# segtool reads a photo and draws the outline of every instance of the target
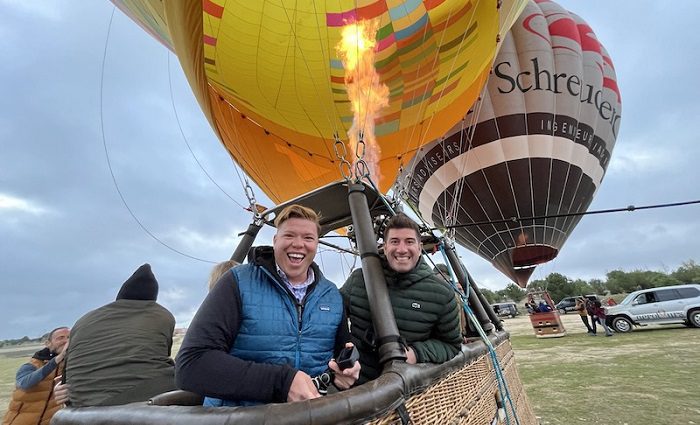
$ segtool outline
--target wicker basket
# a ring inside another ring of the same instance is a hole
[[[413,424],[473,425],[506,424],[505,415],[497,413],[500,401],[494,367],[488,354],[484,354],[462,368],[421,392],[410,397],[405,404],[411,420]],[[516,409],[519,425],[536,425],[538,422],[528,400],[519,376],[510,342],[506,340],[496,347],[496,352],[506,380],[511,399]],[[401,424],[401,420],[395,411],[388,415],[369,423],[375,425]],[[507,404],[511,425],[516,425],[514,413]]]
[[[134,403],[123,406],[68,408],[60,410],[53,418],[52,425],[182,425],[196,423],[202,425],[235,424],[239,425],[284,424],[334,425],[341,424],[400,424],[401,420],[395,409],[404,405],[413,425],[430,424],[443,425],[450,424],[489,425],[506,423],[503,409],[499,410],[500,400],[495,372],[485,344],[481,340],[462,346],[462,354],[443,364],[406,365],[402,362],[390,365],[378,379],[352,389],[317,399],[294,403],[273,403],[252,407],[238,407],[211,409],[192,405],[191,397],[185,397],[185,406],[170,397],[159,397],[150,404]],[[496,354],[509,390],[510,397],[517,413],[518,422],[508,403],[510,425],[536,425],[537,421],[531,408],[517,372],[513,352],[506,332],[501,332],[488,338],[496,347]]]

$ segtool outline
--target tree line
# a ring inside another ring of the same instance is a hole
[[[22,344],[39,343],[45,341],[48,336],[48,332],[46,334],[40,337],[34,338],[30,338],[26,336],[16,339],[9,339],[0,341],[0,348],[9,347],[18,345]]]
[[[493,291],[481,287],[481,291],[489,303],[508,301],[518,302],[524,299],[528,290],[547,290],[553,300],[557,302],[565,297],[592,294],[601,295],[627,293],[640,289],[688,283],[700,283],[700,265],[693,260],[688,260],[675,270],[669,273],[647,270],[636,270],[629,272],[614,270],[607,273],[605,280],[593,279],[587,281],[580,279],[573,279],[558,273],[551,273],[545,279],[535,280],[529,283],[525,291],[513,283],[511,283],[501,290]],[[24,337],[19,339],[12,339],[0,341],[0,348],[28,343],[40,343],[48,336],[48,333],[37,338]]]
[[[688,260],[675,270],[669,273],[647,270],[636,270],[629,272],[614,270],[607,273],[605,280],[599,279],[584,280],[580,279],[572,279],[559,273],[551,273],[544,279],[534,280],[528,284],[525,291],[513,283],[509,283],[503,290],[493,291],[484,288],[480,288],[489,303],[511,301],[519,302],[526,296],[527,290],[547,290],[553,300],[557,302],[565,297],[592,294],[602,295],[628,293],[641,289],[689,283],[700,283],[700,265],[693,260]]]

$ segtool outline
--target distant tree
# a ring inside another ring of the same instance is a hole
[[[651,285],[647,285],[643,286],[641,282],[637,279],[636,279],[628,273],[621,270],[614,270],[607,273],[607,288],[613,293],[628,293],[640,289],[644,289],[645,287],[651,287]]]
[[[43,342],[43,339],[41,337],[35,338],[31,338],[25,335],[21,338],[15,339],[0,340],[0,347],[8,346],[14,346],[27,343],[36,343]]]
[[[610,294],[628,293],[640,289],[672,285],[683,283],[700,283],[700,264],[691,259],[685,262],[676,270],[671,273],[639,269],[628,272],[621,270],[614,270],[606,273],[606,280],[594,279],[587,281],[580,279],[572,280],[560,273],[552,273],[544,279],[534,280],[528,284],[527,290],[547,290],[555,303],[565,297],[590,294],[606,294],[609,290]],[[495,292],[489,291],[493,299],[487,298],[491,302],[503,301],[511,299],[517,302],[515,297],[519,288],[513,284],[509,284],[506,288]]]
[[[682,283],[677,279],[671,275],[665,273],[652,271],[646,272],[649,279],[655,288],[656,287],[674,285]]]
[[[700,283],[700,265],[693,260],[689,260],[682,263],[682,265],[675,271],[671,273],[671,276],[676,279],[680,283]]]
[[[591,293],[598,294],[605,294],[608,290],[606,283],[600,279],[595,279],[595,278],[588,281],[588,285],[590,286],[592,291]]]
[[[636,290],[678,284],[679,280],[672,276],[662,272],[645,270],[635,270],[630,272],[626,272],[619,270],[615,270],[607,274],[607,288],[613,293],[628,293]]]
[[[606,276],[607,279],[606,284],[607,289],[612,293],[616,293],[631,292],[628,290],[632,287],[632,284],[628,284],[626,281],[624,272],[620,270],[614,270],[607,273]]]
[[[493,304],[493,303],[497,302],[497,297],[496,293],[488,289],[484,288],[480,288],[481,293],[483,294],[489,304]]]
[[[526,292],[514,283],[510,283],[506,288],[498,292],[502,294],[505,300],[511,300],[517,303],[518,302],[525,298]]]
[[[588,294],[595,293],[595,289],[587,282],[581,279],[577,279],[572,281],[570,285],[571,289],[567,296],[587,295]]]
[[[526,290],[531,291],[545,290],[546,285],[546,281],[541,279],[537,279],[528,283],[527,287],[526,285]]]
[[[569,278],[559,273],[551,273],[543,280],[537,280],[533,281],[527,286],[528,290],[547,290],[553,301],[556,302],[567,296],[573,295],[574,289]]]

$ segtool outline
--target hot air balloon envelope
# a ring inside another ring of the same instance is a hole
[[[112,0],[116,5],[177,55],[202,109],[233,158],[273,201],[284,201],[341,178],[334,140],[336,136],[345,141],[353,119],[345,84],[344,68],[336,50],[343,25],[360,20],[377,20],[375,66],[382,84],[388,88],[388,105],[379,112],[375,120],[381,171],[380,187],[385,191],[393,184],[400,164],[412,157],[418,147],[442,135],[464,115],[484,85],[496,51],[499,35],[506,32],[524,6],[525,0],[442,0],[420,1],[346,0],[323,1],[307,0],[254,1],[246,0]]]
[[[407,200],[425,219],[437,226],[467,225],[456,230],[456,241],[483,257],[521,286],[525,286],[536,265],[554,259],[581,217],[538,218],[586,211],[605,173],[619,128],[621,116],[621,100],[611,59],[589,26],[580,18],[550,1],[530,1],[506,37],[497,57],[483,97],[458,125],[430,144],[422,147],[399,181],[405,182]]]

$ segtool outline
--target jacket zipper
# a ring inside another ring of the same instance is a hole
[[[300,354],[301,356],[300,350],[303,322],[302,324],[304,304],[307,298],[310,293],[310,289],[316,285],[317,281],[314,282],[308,287],[305,295],[301,302],[297,301],[292,292],[287,288],[285,284],[279,281],[276,273],[271,273],[266,267],[262,267],[263,271],[269,275],[272,279],[288,296],[293,303],[294,303],[297,314],[298,325],[295,358],[295,367],[299,368],[301,363]]]
[[[295,359],[296,367],[299,368],[301,367],[301,352],[300,354],[301,347],[302,327],[303,305],[295,300],[297,313],[298,319],[298,328],[296,348]]]

